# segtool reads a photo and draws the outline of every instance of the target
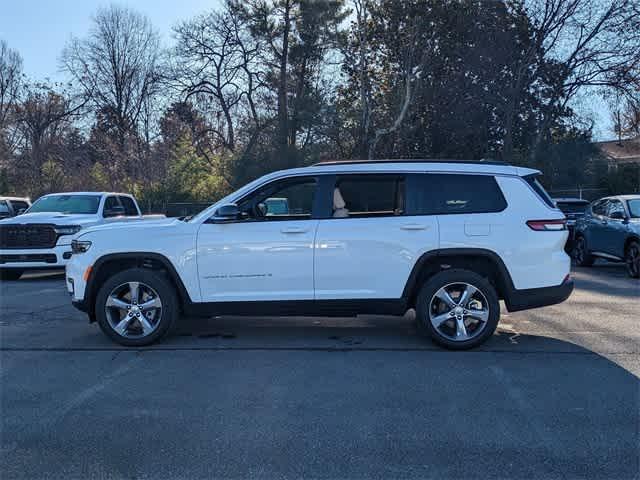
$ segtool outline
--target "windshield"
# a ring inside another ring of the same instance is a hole
[[[640,199],[635,199],[627,201],[630,214],[631,218],[640,218]]]
[[[93,214],[97,213],[100,201],[100,196],[96,195],[53,195],[39,198],[28,210],[28,213],[48,212],[52,212],[74,214]]]

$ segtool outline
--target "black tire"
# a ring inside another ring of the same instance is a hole
[[[640,243],[636,241],[631,241],[627,247],[625,251],[625,261],[628,273],[631,278],[640,278]]]
[[[0,270],[0,279],[3,280],[18,280],[21,276],[23,274],[23,270],[15,269],[2,269],[4,270]]]
[[[444,347],[455,350],[463,350],[475,347],[483,343],[492,336],[497,327],[500,316],[500,306],[497,293],[493,285],[485,278],[474,272],[462,269],[451,269],[440,272],[428,279],[421,288],[417,298],[416,309],[416,321],[419,333],[430,338],[435,342]],[[432,325],[430,318],[430,309],[435,295],[441,288],[458,283],[467,283],[478,289],[485,298],[489,310],[487,319],[482,330],[468,340],[451,340]]]
[[[97,294],[95,308],[95,315],[101,330],[115,342],[125,346],[143,346],[152,344],[158,341],[171,330],[179,315],[178,297],[174,286],[162,272],[143,268],[133,268],[115,274],[107,279],[100,288]],[[149,335],[132,338],[121,335],[112,327],[107,316],[106,302],[111,293],[120,286],[130,282],[137,282],[152,288],[160,298],[162,306],[160,318],[157,322],[154,330]]]
[[[576,265],[583,267],[589,267],[594,264],[595,258],[590,254],[585,236],[578,236],[575,241],[575,243],[572,252],[572,257]]]

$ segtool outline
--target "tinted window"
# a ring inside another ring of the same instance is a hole
[[[136,207],[135,202],[129,197],[124,196],[120,196],[119,198],[121,203],[124,208],[126,217],[127,216],[136,216],[138,215],[138,211]]]
[[[51,212],[77,214],[93,214],[97,213],[100,201],[100,197],[96,195],[52,195],[39,198],[29,209],[29,213],[42,212]]]
[[[27,209],[29,208],[29,204],[27,202],[16,200],[11,200],[10,202],[15,212],[17,212],[22,209],[26,210]]]
[[[629,210],[631,217],[636,218],[640,218],[640,199],[633,199],[635,200],[630,200],[627,202]]]
[[[404,177],[396,175],[339,175],[336,179],[333,195],[333,203],[332,210],[334,218],[384,216],[403,215],[405,198]]]
[[[485,175],[449,174],[422,174],[412,176],[409,186],[410,191],[408,209],[409,215],[461,214],[499,212],[505,209],[507,205],[506,201],[494,177]]]
[[[523,177],[524,179],[529,185],[536,193],[541,200],[546,204],[552,208],[556,208],[555,202],[553,200],[546,191],[542,185],[539,181],[537,175],[530,175]]]
[[[250,194],[239,203],[239,208],[249,220],[270,220],[303,219],[311,218],[317,182],[315,178],[303,178],[301,179],[291,179],[271,183]]]
[[[104,212],[111,210],[116,207],[120,207],[117,197],[113,196],[110,196],[106,198],[103,209]]]

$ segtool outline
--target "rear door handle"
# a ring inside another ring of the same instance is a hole
[[[307,233],[309,230],[305,228],[299,227],[286,227],[281,229],[281,233],[294,234],[298,234]]]
[[[405,224],[400,227],[401,229],[406,230],[426,230],[428,227],[426,225],[420,224]]]

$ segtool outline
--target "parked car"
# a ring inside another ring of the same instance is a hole
[[[31,204],[30,200],[28,198],[14,197],[0,197],[0,219],[8,218],[16,216],[21,214],[29,208]]]
[[[185,222],[177,219],[91,227],[80,233],[72,242],[73,255],[66,268],[66,281],[74,306],[87,313],[111,339],[125,346],[147,345],[162,338],[183,313],[189,315],[316,315],[349,316],[367,313],[403,315],[409,308],[416,308],[418,330],[447,348],[462,349],[480,345],[494,333],[500,317],[500,299],[504,299],[508,311],[515,311],[563,302],[571,294],[570,259],[563,249],[567,237],[566,220],[537,180],[538,170],[487,163],[404,161],[400,162],[335,162],[272,173],[252,182]],[[265,205],[272,199],[287,199],[288,213],[267,215]]]
[[[27,269],[63,268],[71,257],[71,238],[82,229],[93,225],[104,224],[142,218],[140,211],[135,199],[130,195],[120,193],[94,192],[72,192],[46,195],[40,198],[21,215],[17,217],[0,220],[0,276],[4,279],[17,279]]]
[[[564,249],[569,253],[572,251],[573,247],[575,226],[577,219],[583,216],[589,204],[587,200],[576,198],[554,198],[554,201],[559,209],[564,213],[567,220],[567,225],[569,232],[568,239]]]
[[[587,209],[585,215],[577,221],[575,236],[575,245],[573,256],[577,264],[581,266],[591,266],[597,258],[602,258],[610,261],[625,262],[630,276],[634,278],[640,278],[640,195],[621,195],[602,198],[593,202]]]

